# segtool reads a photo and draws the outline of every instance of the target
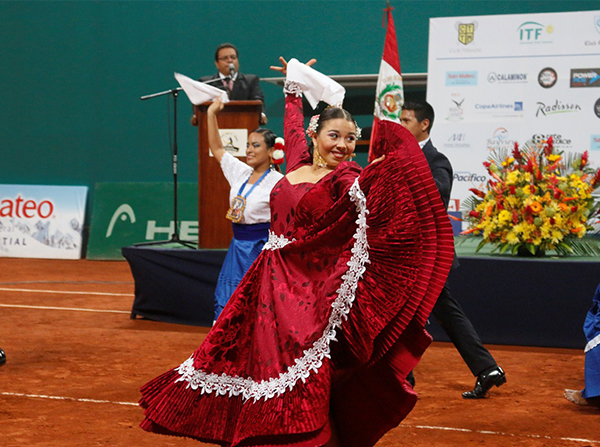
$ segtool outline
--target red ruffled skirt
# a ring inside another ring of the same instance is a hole
[[[450,271],[454,250],[451,226],[425,159],[416,141],[404,128],[386,121],[380,123],[376,155],[386,154],[386,159],[359,172],[355,164],[345,163],[307,192],[297,204],[292,238],[273,234],[201,346],[183,363],[146,384],[141,390],[146,419],[140,424],[145,430],[187,437],[228,446],[296,446],[317,447],[326,444],[334,427],[344,447],[372,447],[384,433],[398,424],[413,408],[417,396],[404,378],[415,367],[431,339],[423,328]]]

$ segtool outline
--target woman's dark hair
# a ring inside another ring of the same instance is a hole
[[[273,148],[275,144],[275,140],[277,137],[277,135],[269,129],[265,128],[258,128],[254,130],[250,133],[257,133],[263,136],[264,140],[268,149]]]
[[[350,113],[346,110],[342,108],[334,107],[327,107],[320,115],[318,121],[316,132],[316,134],[319,134],[323,126],[327,121],[335,119],[344,119],[353,123],[354,123],[355,127],[358,127],[355,121]],[[314,149],[314,145],[311,138],[309,145],[308,150],[312,158]]]
[[[268,149],[273,149],[277,135],[269,129],[265,128],[258,128],[250,133],[256,133],[262,135],[264,139],[266,145]],[[273,164],[274,169],[280,172],[280,169],[278,165]]]

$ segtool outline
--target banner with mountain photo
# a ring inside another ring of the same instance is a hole
[[[82,237],[88,188],[83,186],[8,185],[0,185],[0,257],[67,259],[81,259]]]

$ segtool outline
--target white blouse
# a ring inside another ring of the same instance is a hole
[[[276,171],[270,171],[269,173],[246,198],[246,204],[241,223],[244,224],[252,224],[270,222],[270,195],[271,191],[275,185],[284,175]],[[238,193],[240,187],[250,176],[253,170],[252,168],[232,155],[226,152],[221,159],[221,168],[230,186],[230,204]],[[252,188],[252,184],[247,183],[242,193],[242,196]]]

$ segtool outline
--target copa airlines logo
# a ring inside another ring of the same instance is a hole
[[[518,38],[521,44],[546,44],[553,43],[552,36],[554,30],[553,25],[544,25],[538,22],[528,21],[521,24],[517,29]]]
[[[501,103],[479,104],[475,104],[474,108],[478,111],[483,112],[512,111],[519,112],[523,112],[523,101],[518,101],[511,103]]]
[[[483,183],[487,181],[487,176],[467,171],[460,171],[455,173],[453,179],[458,182]]]
[[[0,217],[21,218],[30,219],[34,218],[47,219],[53,216],[54,210],[54,206],[53,202],[49,200],[45,200],[38,202],[32,199],[24,199],[19,195],[14,199],[2,199],[0,202]]]
[[[560,114],[571,113],[578,112],[582,110],[578,104],[574,103],[564,103],[558,100],[555,100],[554,103],[549,103],[538,101],[537,106],[536,117],[542,117]]]
[[[570,88],[576,88],[600,87],[600,68],[594,68],[592,69],[571,69],[571,75]]]
[[[487,77],[488,83],[506,84],[523,83],[527,83],[527,73],[502,73],[490,72]]]

